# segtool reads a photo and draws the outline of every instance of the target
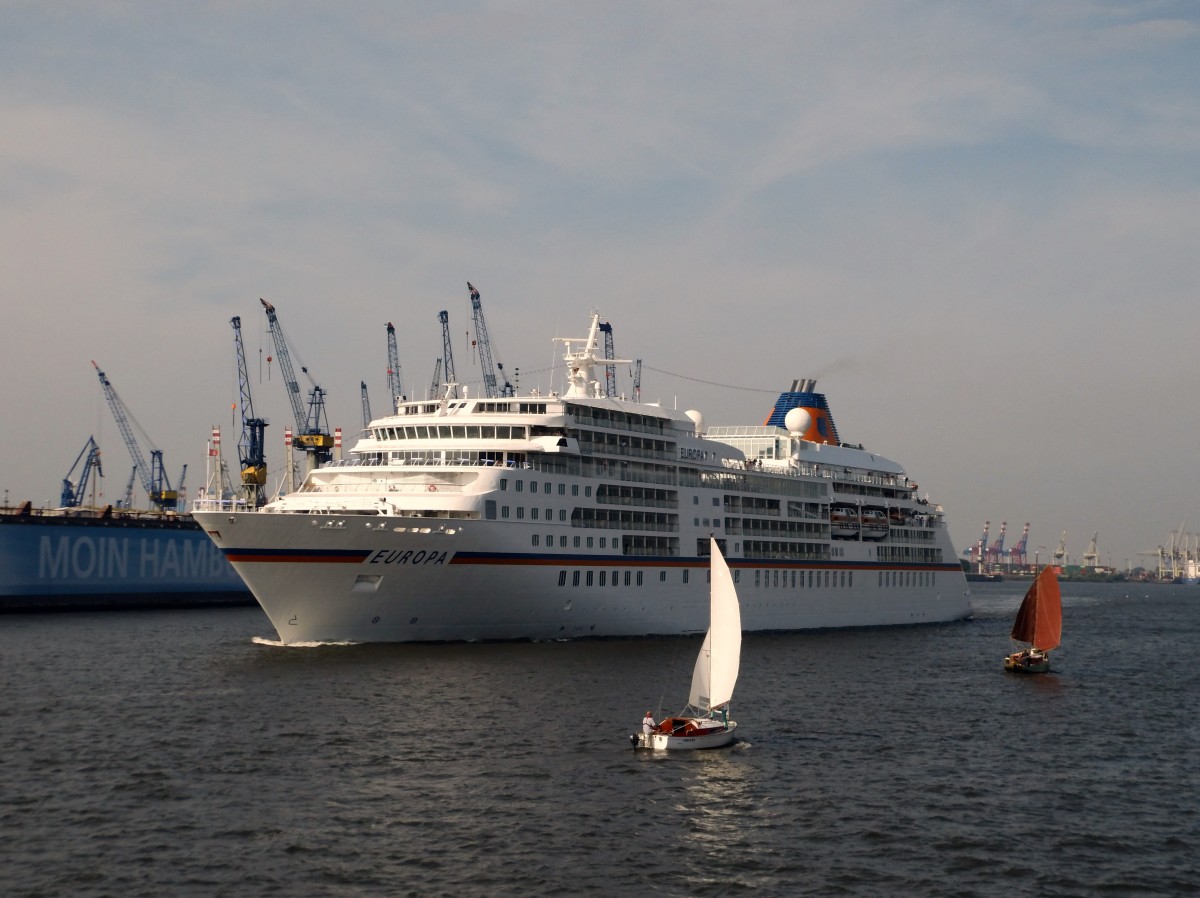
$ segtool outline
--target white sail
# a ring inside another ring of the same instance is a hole
[[[710,600],[710,625],[698,656],[693,675],[689,704],[705,711],[727,704],[731,699],[739,670],[742,631],[739,604],[732,575],[715,540],[710,538],[711,569]]]

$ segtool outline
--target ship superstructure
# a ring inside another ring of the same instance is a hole
[[[592,314],[588,337],[563,340],[568,384],[563,394],[453,398],[397,402],[396,413],[373,421],[347,456],[310,472],[299,490],[254,511],[236,503],[202,500],[193,514],[256,596],[285,643],[569,638],[702,632],[707,624],[709,536],[716,537],[739,585],[746,631],[923,623],[960,619],[970,614],[966,585],[941,508],[920,497],[900,464],[839,441],[825,399],[810,382],[792,384],[763,426],[705,428],[702,415],[604,396],[599,316]]]

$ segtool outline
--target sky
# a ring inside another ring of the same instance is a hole
[[[406,393],[423,394],[442,348],[438,311],[448,310],[458,379],[478,383],[467,280],[480,290],[493,352],[525,392],[562,386],[555,336],[583,336],[593,308],[612,325],[616,355],[642,361],[642,399],[703,412],[707,424],[759,424],[793,378],[817,377],[843,439],[897,460],[947,514],[959,550],[1007,522],[1009,548],[1029,522],[1028,557],[1046,559],[1062,538],[1074,563],[1095,534],[1102,564],[1136,566],[1180,528],[1200,533],[1198,382],[1200,378],[1200,7],[1190,2],[669,2],[57,2],[0,1],[0,379],[7,440],[0,458],[0,487],[9,501],[57,505],[62,480],[92,434],[103,448],[105,501],[121,497],[132,466],[91,361],[104,370],[133,420],[144,455],[159,448],[172,481],[186,462],[189,493],[204,485],[208,432],[220,424],[230,458],[241,430],[231,316],[241,316],[255,412],[267,419],[268,464],[278,473],[291,414],[259,297],[274,303],[293,355],[326,391],[329,421],[350,436],[362,425],[360,382],[377,412],[386,406],[386,322],[394,322]]]

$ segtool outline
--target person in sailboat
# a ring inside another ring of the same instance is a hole
[[[648,710],[642,722],[642,729],[644,734],[649,735],[654,731],[656,724],[650,710]]]

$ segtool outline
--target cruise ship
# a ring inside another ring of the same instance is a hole
[[[946,622],[970,616],[968,588],[941,507],[924,497],[899,463],[840,440],[827,401],[808,380],[782,393],[763,425],[706,428],[702,415],[606,395],[599,314],[592,314],[587,337],[564,339],[565,382],[563,391],[499,397],[461,395],[449,384],[436,400],[396,402],[395,414],[372,421],[346,456],[310,470],[299,489],[256,509],[231,501],[197,500],[192,514],[249,587],[285,644],[340,642],[414,642],[569,639],[697,633],[707,627],[709,538],[715,537],[737,580],[745,631],[773,631]]]

